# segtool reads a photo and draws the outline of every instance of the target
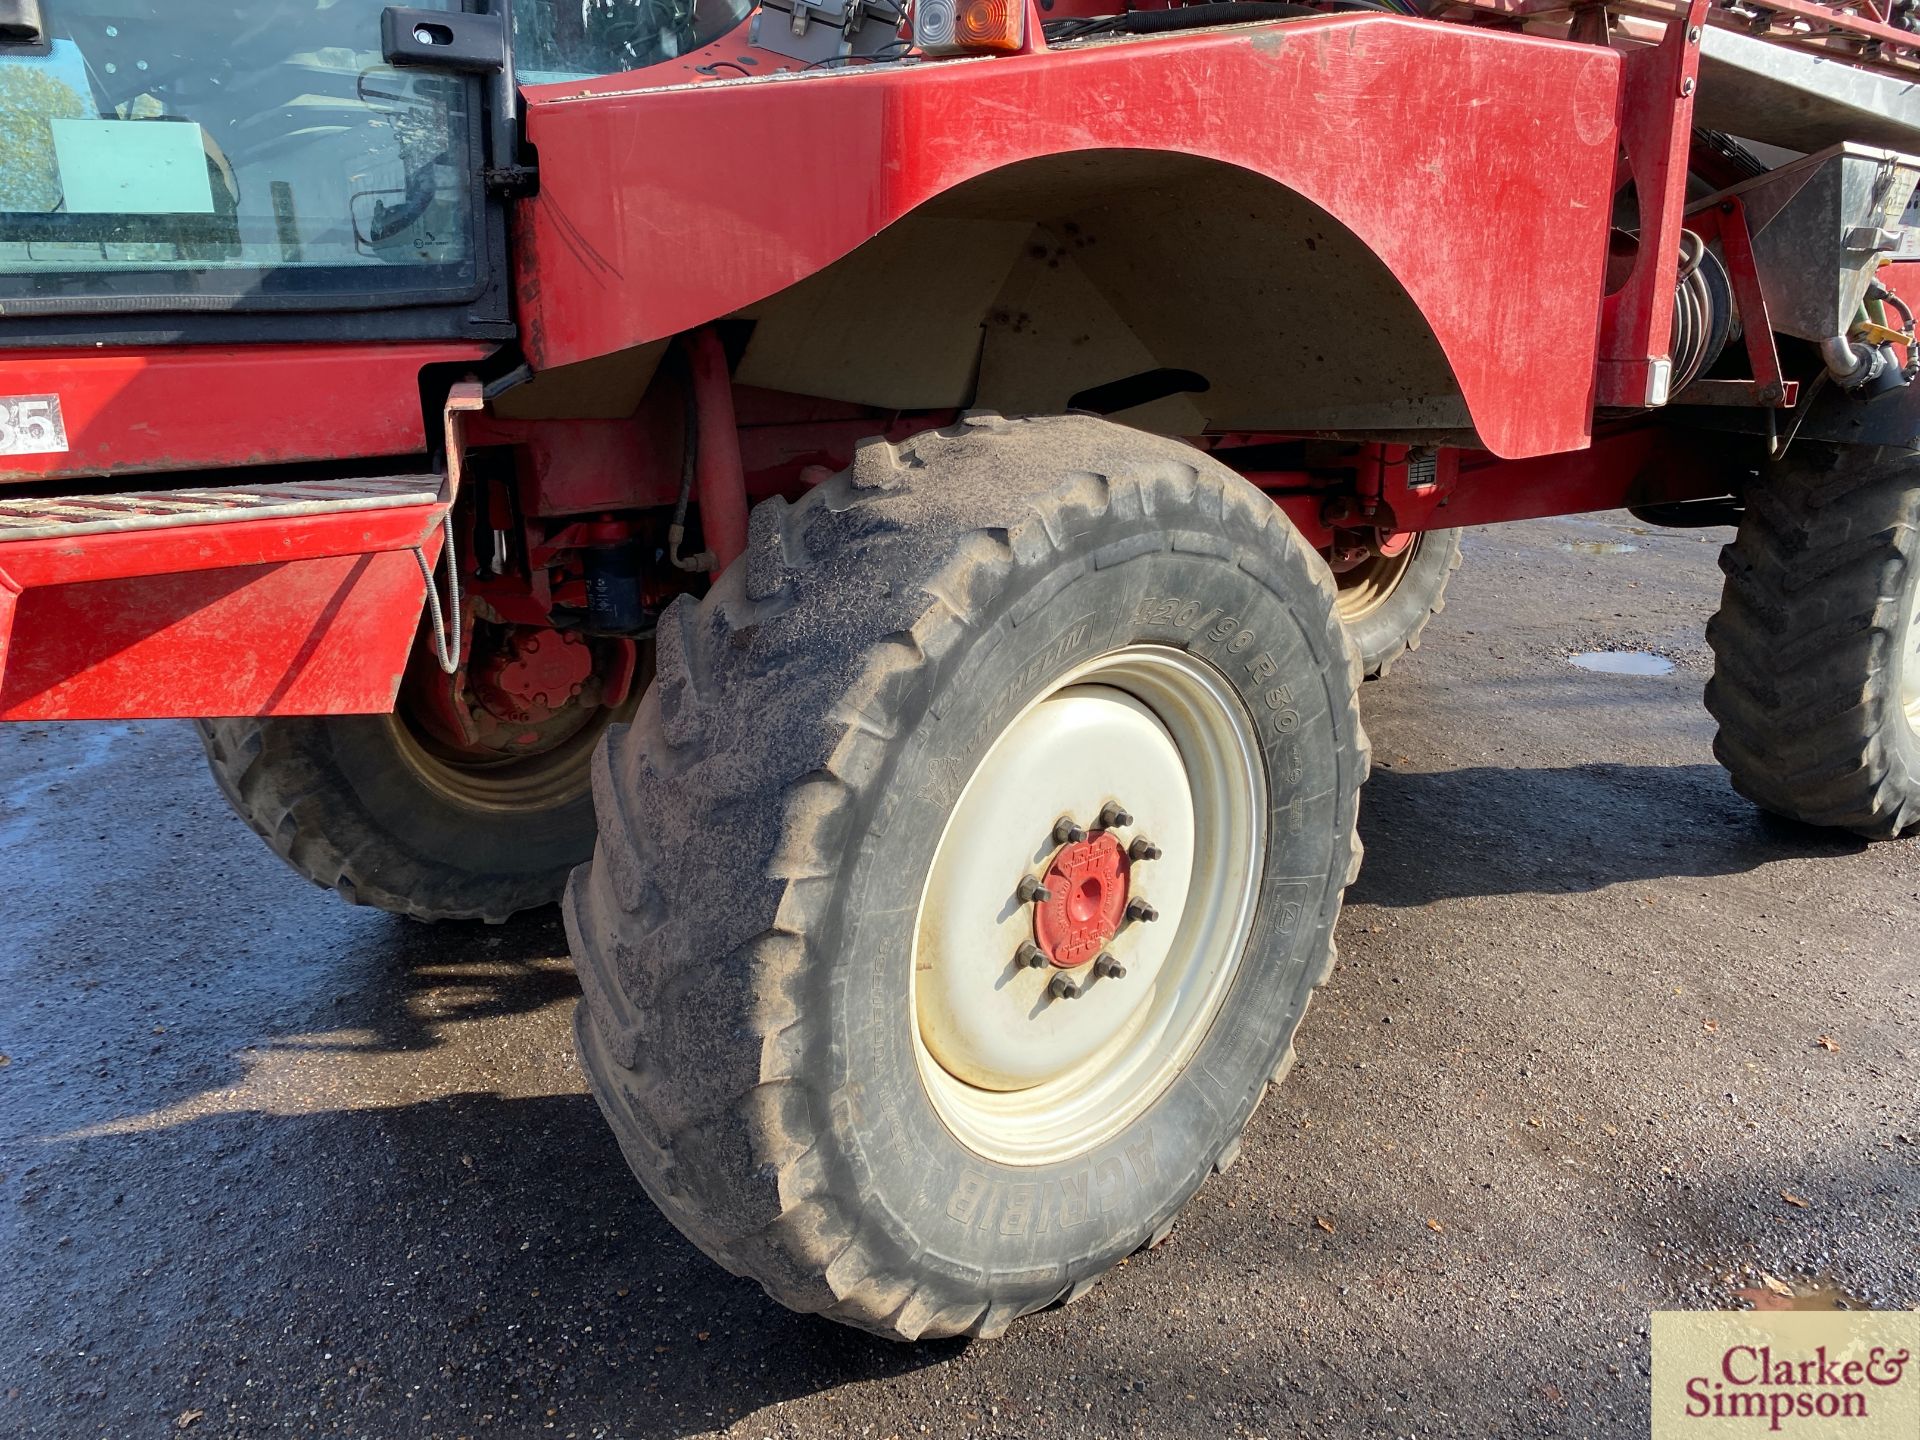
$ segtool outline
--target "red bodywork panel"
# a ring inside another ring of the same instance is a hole
[[[416,344],[288,345],[82,350],[0,351],[0,395],[60,394],[70,449],[64,453],[0,456],[0,481],[163,472],[360,457],[416,455],[427,449],[418,378],[425,365],[480,361],[492,348],[470,344]]]
[[[439,553],[441,508],[435,504],[277,520],[242,521],[66,539],[15,541],[0,549],[0,721],[270,714],[377,713],[392,710],[425,597],[415,546],[431,560]]]
[[[1486,446],[1507,457],[1576,449],[1588,442],[1622,64],[1613,50],[1389,16],[1344,15],[988,60],[867,69],[582,97],[558,86],[529,90],[528,131],[541,156],[541,193],[523,207],[518,235],[525,344],[536,369],[590,358],[688,330],[781,290],[830,264],[912,209],[970,179],[1028,159],[1090,149],[1156,150],[1209,158],[1265,175],[1303,195],[1360,237],[1395,275],[1434,331]]]
[[[418,625],[425,591],[413,548],[438,555],[440,507],[434,505],[11,542],[0,548],[0,721],[255,714],[379,713],[391,710]],[[420,454],[427,449],[419,376],[426,365],[477,363],[492,347],[463,343],[156,348],[139,350],[0,352],[0,394],[58,393],[70,446],[66,453],[0,457],[0,481],[105,476]]]

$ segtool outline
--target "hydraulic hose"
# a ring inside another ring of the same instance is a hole
[[[682,465],[677,499],[668,532],[668,558],[675,567],[689,572],[703,572],[713,569],[713,557],[710,551],[684,557],[680,550],[684,540],[686,518],[696,479],[698,447],[698,408],[691,363],[684,338],[674,348],[682,373],[684,396],[684,419],[682,435]]]

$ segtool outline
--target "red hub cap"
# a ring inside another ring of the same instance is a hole
[[[462,761],[485,763],[542,755],[558,749],[592,725],[604,709],[617,707],[627,694],[633,672],[634,642],[622,640],[589,640],[577,633],[488,621],[471,624],[462,647],[462,667],[452,678],[442,674],[428,651],[416,645],[406,676],[401,708],[427,735]]]
[[[1391,534],[1381,533],[1378,537],[1377,549],[1381,556],[1389,558],[1398,556],[1410,546],[1415,538],[1415,532],[1406,531]]]
[[[1042,881],[1052,897],[1034,907],[1035,942],[1057,968],[1074,968],[1094,960],[1121,927],[1128,901],[1130,861],[1116,839],[1104,830],[1082,841],[1066,845],[1056,854]]]
[[[508,644],[485,659],[470,672],[474,689],[486,710],[512,726],[528,727],[515,740],[521,745],[537,745],[541,738],[537,729],[581,695],[594,667],[593,653],[581,635],[517,627],[508,633]]]

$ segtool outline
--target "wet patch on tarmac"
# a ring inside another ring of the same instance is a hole
[[[1674,661],[1664,656],[1640,651],[1587,651],[1572,654],[1568,658],[1572,665],[1595,673],[1625,676],[1659,676],[1671,673],[1676,667]]]
[[[1865,1310],[1874,1308],[1866,1300],[1847,1291],[1830,1275],[1787,1280],[1762,1273],[1755,1277],[1756,1283],[1733,1289],[1733,1294],[1753,1310],[1823,1312]]]

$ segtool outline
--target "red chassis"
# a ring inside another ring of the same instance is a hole
[[[1596,405],[1639,403],[1666,356],[1675,260],[1656,242],[1608,297],[1609,220],[1623,143],[1631,158],[1651,242],[1671,234],[1681,217],[1695,50],[1681,18],[1664,45],[1636,52],[1392,15],[1340,14],[1004,58],[683,82],[695,59],[593,84],[529,89],[525,130],[539,158],[539,189],[512,216],[519,358],[470,343],[0,351],[0,393],[60,393],[72,442],[64,454],[0,459],[0,478],[52,495],[222,483],[216,471],[309,480],[315,465],[390,459],[392,473],[429,469],[451,375],[509,376],[460,441],[491,462],[463,512],[459,587],[508,622],[538,626],[585,595],[582,555],[609,536],[659,538],[680,489],[688,413],[701,436],[691,516],[711,566],[744,548],[746,500],[798,491],[846,461],[861,437],[926,429],[970,405],[1039,413],[1062,410],[1130,374],[1195,376],[1109,414],[1190,438],[1247,471],[1323,549],[1347,532],[1377,546],[1426,528],[1731,494],[1752,458],[1741,447],[1696,440],[1644,408],[1595,428]],[[0,524],[0,719],[361,713],[391,709],[417,637],[450,489],[388,505],[120,533],[100,526],[53,537]],[[649,581],[649,602],[700,583],[698,567]],[[488,532],[510,565],[484,564]]]

